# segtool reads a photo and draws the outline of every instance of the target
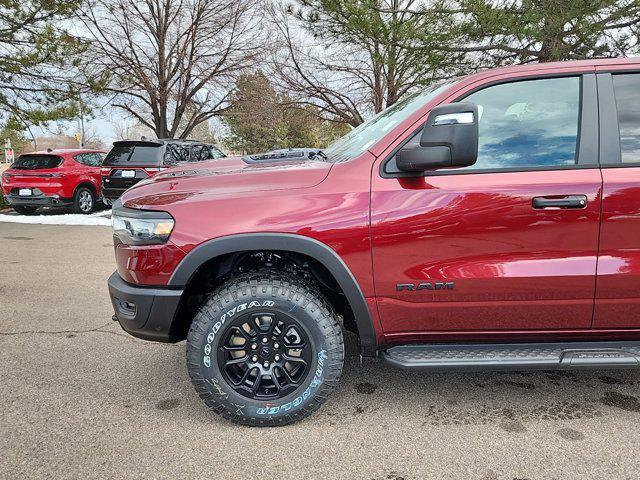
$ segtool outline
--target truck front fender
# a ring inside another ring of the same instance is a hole
[[[337,253],[328,246],[312,238],[300,235],[280,233],[249,233],[222,237],[205,242],[192,249],[179,264],[170,279],[168,285],[174,287],[185,287],[193,276],[204,263],[219,256],[240,252],[274,250],[302,254],[312,258],[319,262],[331,273],[346,296],[354,315],[360,339],[360,346],[363,355],[375,355],[377,348],[377,343],[373,320],[362,291],[355,278],[347,266]]]

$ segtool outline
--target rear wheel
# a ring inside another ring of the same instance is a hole
[[[238,423],[256,426],[271,426],[288,424],[304,418],[319,408],[336,386],[342,371],[344,352],[343,340],[337,314],[315,287],[299,279],[284,277],[280,272],[267,270],[245,274],[230,281],[211,295],[194,319],[187,340],[187,361],[188,371],[196,390],[207,405],[221,415]]]
[[[37,209],[37,207],[31,206],[15,206],[11,207],[19,214],[24,215],[31,215],[35,213]]]
[[[74,196],[74,200],[73,209],[74,213],[85,214],[89,214],[93,212],[95,208],[95,202],[96,204],[95,196],[90,188],[86,187],[79,187]]]

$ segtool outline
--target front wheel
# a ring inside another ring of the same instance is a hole
[[[74,200],[73,209],[74,213],[85,214],[89,214],[93,212],[95,208],[96,199],[94,194],[90,188],[86,187],[79,187],[74,196]]]
[[[193,320],[187,339],[187,365],[189,374],[196,390],[207,405],[221,415],[238,423],[255,426],[271,426],[288,424],[300,420],[318,409],[334,389],[341,375],[344,358],[343,338],[337,315],[331,306],[313,286],[299,279],[286,277],[276,271],[265,270],[243,275],[229,281],[210,296]]]

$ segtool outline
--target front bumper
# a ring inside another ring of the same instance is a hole
[[[51,196],[41,193],[36,195],[26,196],[21,196],[13,194],[5,195],[5,198],[8,204],[12,206],[23,206],[46,207],[68,206],[73,203],[73,199],[56,196]]]
[[[115,272],[109,277],[108,284],[109,292],[115,313],[114,317],[125,331],[133,336],[147,340],[162,342],[176,342],[182,338],[172,338],[171,330],[179,305],[183,290],[171,289],[167,287],[142,287],[133,285],[126,282]]]

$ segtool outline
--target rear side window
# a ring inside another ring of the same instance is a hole
[[[169,143],[167,145],[164,157],[164,164],[173,164],[183,162],[188,162],[190,158],[190,146],[188,145],[177,143]]]
[[[104,158],[104,154],[98,153],[87,153],[83,154],[75,155],[74,159],[79,162],[86,165],[91,166],[100,166]]]
[[[209,147],[202,145],[194,145],[191,149],[191,161],[194,162],[207,160],[211,158],[210,151]]]
[[[620,137],[621,157],[623,163],[640,163],[640,74],[622,74],[613,76],[613,81],[618,117],[618,121]]]
[[[112,166],[137,165],[151,165],[158,166],[161,162],[161,155],[162,149],[160,145],[156,146],[138,145],[133,144],[131,145],[117,145],[113,147],[104,160],[103,165]]]
[[[574,165],[577,160],[577,148],[580,102],[580,81],[578,77],[540,79],[521,81],[491,86],[467,96],[463,101],[475,103],[479,109],[479,148],[478,159],[475,165],[458,170],[483,169],[500,169]]]
[[[28,170],[49,169],[58,167],[62,163],[63,159],[60,157],[53,155],[30,155],[22,155],[12,163],[12,168]]]

